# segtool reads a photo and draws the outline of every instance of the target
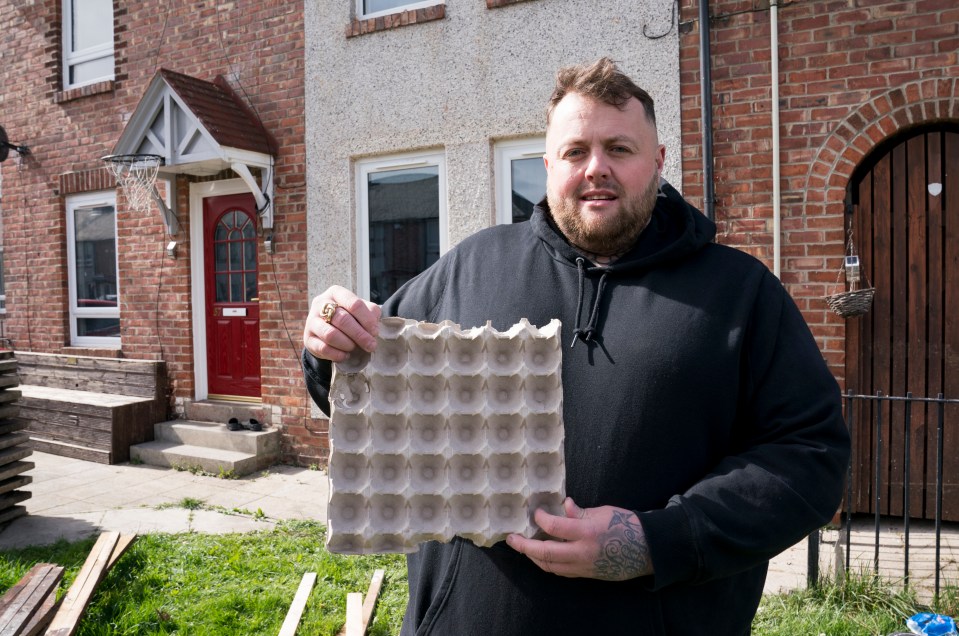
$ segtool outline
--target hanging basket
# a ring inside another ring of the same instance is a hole
[[[869,285],[868,280],[863,272],[862,277],[866,287],[859,289],[860,273],[859,259],[856,255],[851,229],[846,247],[846,257],[837,277],[837,284],[845,273],[850,290],[823,297],[827,304],[835,313],[844,318],[854,317],[867,313],[871,308],[875,293],[875,289]]]
[[[837,314],[845,318],[854,317],[867,313],[871,308],[875,292],[875,288],[869,287],[870,288],[852,290],[831,295],[825,297],[827,305]]]

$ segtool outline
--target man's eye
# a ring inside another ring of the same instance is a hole
[[[611,151],[615,153],[627,154],[631,152],[629,148],[621,146],[616,146],[612,148],[611,147]]]
[[[584,153],[581,149],[569,149],[564,155],[564,157],[569,158],[580,156]]]

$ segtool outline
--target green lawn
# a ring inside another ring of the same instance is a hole
[[[300,634],[334,635],[343,625],[347,592],[365,592],[375,568],[387,571],[369,634],[383,636],[398,634],[406,601],[405,561],[401,554],[360,557],[331,555],[324,548],[324,526],[310,522],[282,522],[276,528],[248,534],[209,535],[195,534],[158,534],[141,536],[102,581],[80,627],[78,635],[129,635],[180,634],[219,636],[226,634],[277,634],[304,573],[316,572],[318,577],[301,624]],[[905,619],[917,611],[928,611],[914,597],[866,574],[839,584],[827,582],[817,589],[765,597],[752,629],[755,636],[819,635],[838,636],[875,636],[905,630]],[[54,562],[67,568],[60,594],[69,586],[93,545],[95,539],[0,553],[0,592],[18,581],[36,562]],[[959,607],[953,587],[935,609],[953,616]]]

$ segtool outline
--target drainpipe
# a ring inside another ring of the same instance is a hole
[[[778,33],[778,0],[770,0],[771,97],[772,131],[772,168],[773,190],[773,259],[774,273],[777,278],[781,278],[781,203],[780,180],[780,159],[779,82]]]
[[[711,86],[711,58],[709,34],[709,11],[708,0],[700,0],[699,5],[701,104],[702,137],[703,151],[703,199],[704,213],[710,221],[715,221],[714,204],[713,181],[712,117],[711,102],[712,95]]]

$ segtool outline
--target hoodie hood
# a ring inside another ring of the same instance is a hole
[[[711,242],[715,237],[716,225],[687,202],[668,182],[662,181],[659,194],[649,223],[631,249],[613,264],[606,266],[593,265],[569,243],[554,223],[546,199],[536,205],[530,221],[535,235],[543,242],[554,258],[578,269],[579,278],[576,318],[571,346],[579,340],[587,343],[596,336],[599,312],[608,278],[622,272],[636,272],[666,265],[682,260]],[[599,276],[588,317],[583,325],[583,309],[586,279]]]

